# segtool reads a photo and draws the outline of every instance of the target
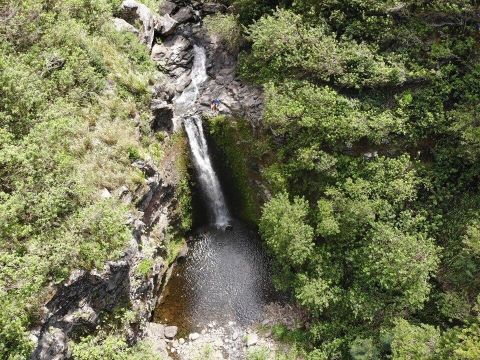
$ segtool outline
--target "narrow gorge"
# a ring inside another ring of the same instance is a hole
[[[125,0],[121,7],[122,17],[113,19],[117,31],[134,33],[146,46],[151,47],[151,55],[159,70],[158,79],[153,88],[151,128],[156,132],[162,132],[171,137],[183,132],[188,141],[198,197],[201,201],[194,213],[206,210],[207,216],[201,216],[201,222],[171,263],[163,261],[164,251],[157,247],[157,238],[166,236],[179,223],[175,216],[178,211],[176,155],[160,164],[140,162],[133,164],[148,176],[148,186],[132,194],[126,189],[117,195],[126,201],[137,203],[140,216],[132,215],[133,238],[131,246],[120,261],[108,263],[103,271],[80,271],[73,274],[46,306],[47,311],[43,325],[32,333],[38,343],[31,359],[59,359],[69,356],[68,341],[79,334],[91,331],[104,314],[112,311],[124,302],[131,303],[141,319],[128,330],[132,343],[145,338],[164,359],[170,356],[181,359],[201,358],[205,349],[213,349],[215,358],[225,356],[232,359],[244,359],[247,336],[250,347],[259,341],[250,328],[254,323],[265,319],[267,306],[280,299],[271,282],[270,262],[255,230],[232,217],[211,157],[202,121],[215,115],[210,109],[210,101],[215,98],[221,99],[220,114],[248,118],[254,128],[261,118],[263,97],[261,90],[246,84],[235,77],[236,57],[217,37],[209,35],[202,26],[202,17],[227,11],[223,5],[212,3],[162,1],[158,15],[136,0]],[[153,252],[154,266],[146,278],[138,274],[146,254]],[[275,346],[267,339],[263,339],[264,344]]]

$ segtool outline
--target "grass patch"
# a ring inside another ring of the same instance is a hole
[[[137,272],[143,276],[148,276],[153,268],[154,262],[152,259],[144,259],[138,264],[137,271]]]
[[[254,347],[247,350],[246,357],[247,360],[265,360],[269,359],[270,352],[268,348],[262,347]]]
[[[182,249],[186,244],[185,239],[177,233],[173,232],[171,227],[168,227],[165,233],[165,243],[167,250],[167,262],[169,266],[175,261],[179,254]]]

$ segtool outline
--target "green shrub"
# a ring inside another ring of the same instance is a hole
[[[221,41],[232,51],[237,51],[242,44],[243,39],[242,34],[242,28],[239,23],[238,17],[232,14],[216,14],[205,17],[204,22],[204,26],[209,34],[212,36],[218,36]]]
[[[119,335],[109,335],[105,336],[88,336],[82,339],[81,342],[71,344],[73,360],[101,360],[105,359],[120,360],[161,360],[160,356],[154,353],[151,347],[152,345],[144,342],[140,342],[133,346],[129,346],[124,338]]]
[[[41,309],[55,291],[55,286],[65,280],[73,269],[102,268],[107,260],[113,260],[121,256],[131,235],[126,222],[129,208],[112,198],[104,200],[100,194],[106,189],[112,192],[124,184],[133,191],[144,179],[131,164],[132,160],[150,156],[149,147],[156,139],[146,131],[141,141],[137,138],[134,119],[138,115],[141,121],[149,117],[149,82],[156,70],[147,50],[132,34],[116,32],[111,24],[112,11],[120,5],[118,0],[18,1],[7,0],[0,5],[0,78],[2,99],[0,109],[0,234],[0,357],[8,359],[27,358],[31,349],[27,334],[30,327],[42,316]]]

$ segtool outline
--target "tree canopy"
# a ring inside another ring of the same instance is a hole
[[[478,121],[479,89],[478,2],[465,0],[433,1],[334,0],[330,1],[296,0],[292,1],[260,2],[253,11],[249,1],[231,1],[243,25],[248,43],[240,57],[239,73],[246,79],[264,87],[266,96],[264,126],[274,148],[261,162],[263,176],[273,194],[272,199],[265,204],[260,222],[261,233],[280,266],[278,283],[310,311],[312,322],[308,332],[314,346],[313,357],[369,359],[383,358],[404,359],[474,359],[479,352],[477,298],[480,292],[479,223],[480,206],[479,179],[479,153],[480,125]]]

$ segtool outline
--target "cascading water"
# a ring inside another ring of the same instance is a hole
[[[193,116],[185,121],[184,125],[186,130],[193,157],[193,161],[197,172],[200,185],[207,199],[208,205],[214,219],[216,226],[224,228],[230,223],[230,215],[220,185],[218,178],[213,168],[210,158],[207,143],[203,131],[201,119],[197,116]]]
[[[184,119],[184,123],[193,157],[194,163],[202,190],[205,195],[215,223],[218,227],[226,227],[230,221],[230,217],[218,178],[213,168],[210,158],[206,141],[203,131],[201,119],[197,116],[186,117],[195,110],[194,106],[199,94],[201,85],[209,78],[206,72],[206,54],[204,48],[194,44],[194,59],[191,74],[191,83],[178,98],[174,99],[175,115]]]
[[[178,326],[181,333],[185,335],[194,330],[199,331],[211,321],[226,324],[230,321],[238,321],[243,327],[263,317],[264,305],[279,300],[270,280],[270,262],[256,234],[240,222],[231,219],[221,187],[219,179],[213,168],[200,117],[195,115],[196,109],[195,105],[203,84],[208,78],[206,71],[206,54],[202,47],[194,46],[194,61],[191,75],[193,80],[181,95],[174,99],[174,110],[179,123],[174,124],[177,130],[183,123],[188,138],[200,188],[204,195],[215,227],[207,226],[197,230],[194,241],[190,244],[189,254],[185,262],[179,262],[175,268],[155,312],[155,318],[159,322]],[[230,231],[223,231],[231,226]]]
[[[176,116],[182,117],[190,113],[199,95],[200,87],[208,78],[206,71],[206,54],[204,48],[196,45],[194,45],[194,57],[191,75],[191,82],[187,88],[183,91],[181,95],[173,100]]]

